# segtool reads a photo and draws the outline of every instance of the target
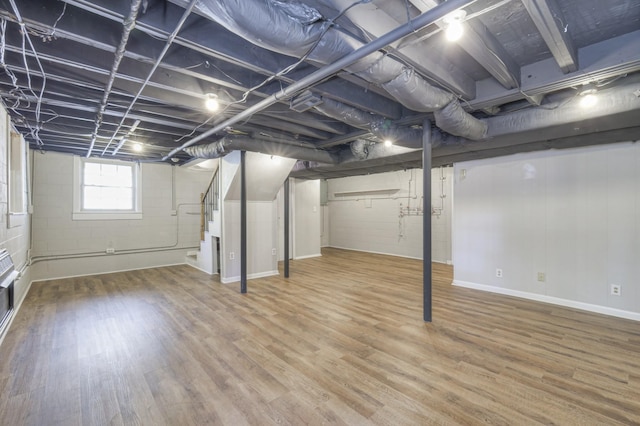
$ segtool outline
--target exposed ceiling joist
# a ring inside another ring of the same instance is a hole
[[[125,144],[115,158],[166,161],[173,152],[181,164],[192,156],[176,148],[192,138],[205,145],[231,136],[263,139],[271,143],[303,147],[338,155],[349,163],[340,169],[318,168],[307,176],[334,177],[419,166],[419,155],[368,162],[379,155],[392,155],[377,144],[390,132],[395,132],[397,145],[408,144],[405,135],[418,136],[423,118],[434,118],[440,140],[434,151],[434,161],[460,161],[481,156],[503,155],[521,149],[542,149],[559,146],[546,142],[561,135],[574,135],[571,145],[593,140],[585,132],[631,139],[637,137],[637,108],[615,113],[619,102],[600,110],[604,116],[578,125],[561,121],[549,128],[533,118],[544,116],[544,111],[568,105],[562,117],[582,117],[577,101],[581,86],[588,83],[603,96],[620,90],[637,103],[639,95],[626,92],[640,79],[640,2],[632,0],[574,0],[474,0],[464,1],[408,0],[374,0],[364,3],[342,0],[242,0],[198,0],[198,6],[210,12],[184,13],[191,0],[145,0],[129,37],[104,112],[94,154],[111,156],[112,149],[103,150],[114,136],[119,143],[137,120],[141,120],[132,136],[149,146],[146,154],[136,154]],[[131,0],[0,0],[1,42],[0,95],[15,127],[35,149],[84,154],[93,135],[98,111],[114,62],[114,53],[123,33],[123,20],[131,14]],[[376,44],[370,62],[362,59],[361,68],[345,65],[307,86],[310,98],[295,106],[297,91],[320,68],[338,62],[356,48],[434,7],[441,7],[437,20],[460,6],[466,11],[465,36],[454,45],[439,34],[444,23],[436,22],[414,30],[398,43]],[[444,123],[443,106],[453,106],[467,122],[487,127],[487,132],[465,139]],[[317,39],[325,53],[308,57],[282,76],[279,72],[300,60]],[[202,106],[208,93],[215,93],[224,109],[212,114]],[[358,139],[377,153],[362,162]],[[165,49],[182,16],[187,18],[170,47]],[[210,11],[222,5],[230,10],[227,19]],[[327,115],[329,99],[343,105]],[[158,66],[144,89],[140,89],[156,62]],[[311,26],[315,26],[310,37],[295,38]],[[133,98],[139,91],[141,96],[127,112]],[[298,13],[302,10],[310,12],[311,21]],[[354,8],[333,21],[349,5]],[[576,70],[561,69],[560,62]],[[273,97],[268,106],[260,103]]]
[[[568,30],[568,26],[558,5],[555,0],[521,0],[546,43],[561,70],[565,73],[576,71],[579,67],[577,50],[574,45],[573,41]]]
[[[519,67],[504,48],[479,20],[472,20],[463,23],[464,32],[465,36],[456,42],[462,48],[481,65],[504,87],[508,89],[519,87],[520,83],[520,71]],[[435,0],[410,0],[422,13],[439,5]],[[436,24],[441,28],[445,28],[447,24],[439,20]]]

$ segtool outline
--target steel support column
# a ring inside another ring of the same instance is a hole
[[[426,322],[432,322],[432,253],[431,206],[431,170],[432,158],[431,123],[428,119],[423,122],[423,156],[422,160],[423,172],[423,272],[423,320]]]
[[[240,260],[241,264],[241,293],[247,293],[247,204],[246,181],[246,159],[245,161],[246,151],[241,151],[240,171],[241,173],[241,194],[240,198],[241,216],[240,232],[241,246]]]
[[[287,278],[289,277],[289,225],[290,217],[289,219],[290,199],[290,181],[288,176],[284,183],[284,277]]]

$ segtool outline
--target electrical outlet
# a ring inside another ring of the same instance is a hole
[[[503,277],[503,273],[502,269],[498,268],[496,270],[496,277],[501,278]]]
[[[611,295],[620,296],[621,294],[621,286],[616,284],[611,284],[610,287],[610,293]]]
[[[234,252],[230,252],[229,254],[229,258],[230,260],[234,260],[235,258],[235,254]]]
[[[274,257],[277,253],[276,248],[272,248],[272,254]]]
[[[111,248],[107,248],[106,251],[107,254],[113,254],[115,253],[115,249],[110,247]]]
[[[543,272],[538,272],[537,275],[537,280],[540,282],[545,282],[546,280],[546,274]]]

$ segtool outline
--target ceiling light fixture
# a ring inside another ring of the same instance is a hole
[[[393,145],[393,141],[389,139],[386,139],[384,142],[384,146],[387,147],[391,147]]]
[[[213,112],[218,110],[219,108],[219,104],[218,97],[216,94],[212,93],[208,93],[206,96],[205,105],[208,110]]]
[[[133,151],[138,152],[142,152],[143,150],[143,145],[140,143],[134,143],[132,147]]]
[[[597,95],[597,87],[593,84],[588,84],[583,87],[579,94],[580,98],[580,107],[587,108],[592,107],[598,102]]]
[[[443,19],[443,21],[446,25],[445,33],[447,40],[452,41],[456,41],[460,39],[464,33],[464,29],[462,24],[466,16],[466,12],[463,10],[458,10],[446,15]]]

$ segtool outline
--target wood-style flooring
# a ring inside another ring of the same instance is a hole
[[[0,425],[206,425],[317,425],[540,424],[583,425],[640,424],[640,323],[451,286],[451,267],[434,264],[434,323],[422,322],[421,261],[325,248],[323,257],[291,262],[291,279],[277,277],[249,280],[249,294],[239,294],[239,284],[227,285],[187,265],[34,283],[0,350]]]

